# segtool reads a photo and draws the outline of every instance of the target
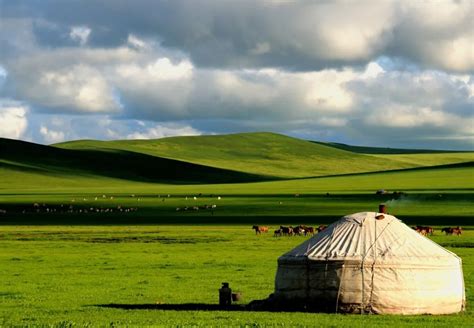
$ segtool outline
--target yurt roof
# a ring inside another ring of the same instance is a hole
[[[332,224],[324,230],[285,254],[279,258],[280,261],[293,260],[336,260],[385,263],[404,263],[409,262],[424,265],[436,264],[447,265],[459,263],[460,258],[429,239],[421,235],[392,215],[374,212],[361,212],[345,216]],[[375,218],[383,214],[382,220]]]

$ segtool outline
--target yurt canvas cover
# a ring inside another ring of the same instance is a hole
[[[279,258],[274,297],[282,301],[298,302],[316,310],[355,313],[363,312],[401,314],[443,314],[459,312],[464,309],[465,301],[462,263],[459,257],[418,233],[393,216],[374,212],[363,212],[346,216],[331,225],[323,231]]]

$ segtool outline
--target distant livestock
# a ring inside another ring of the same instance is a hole
[[[417,226],[412,228],[414,229],[414,230],[421,234],[425,236],[429,234],[429,235],[433,235],[433,231],[434,231],[432,227],[426,226]]]
[[[326,229],[328,227],[325,225],[320,225],[317,229],[318,233],[319,233]]]
[[[293,228],[291,227],[280,226],[280,228],[282,235],[287,236],[292,236],[293,234]]]
[[[267,233],[269,229],[268,227],[264,226],[259,226],[255,225],[251,228],[254,230],[255,230],[256,234]]]
[[[446,227],[440,230],[443,232],[445,232],[446,235],[455,235],[460,236],[462,233],[462,227],[456,226],[458,227]]]

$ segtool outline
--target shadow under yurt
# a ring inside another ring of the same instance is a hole
[[[388,214],[372,212],[362,212],[343,217],[321,232],[279,258],[275,284],[275,291],[270,303],[282,305],[287,304],[292,307],[299,306],[307,310],[331,312],[352,313],[409,314],[444,314],[460,312],[465,308],[465,293],[461,259],[457,256],[429,239],[419,234],[396,218]]]

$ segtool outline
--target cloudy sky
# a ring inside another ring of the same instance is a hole
[[[421,148],[474,149],[474,1],[372,1],[259,1],[195,0],[191,1],[121,0],[0,0],[0,136],[28,140],[45,144],[81,138],[108,139],[157,138],[166,136],[258,131],[272,131],[309,139],[353,144]]]

